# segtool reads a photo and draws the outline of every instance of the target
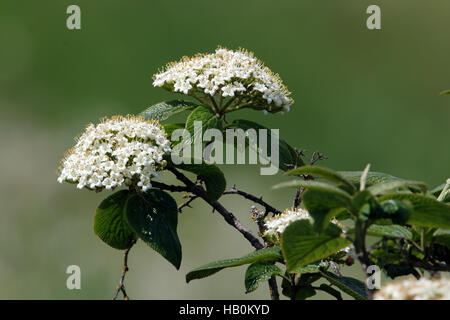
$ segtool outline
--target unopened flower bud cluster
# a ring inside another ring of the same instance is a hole
[[[170,144],[164,131],[156,121],[147,121],[142,117],[124,117],[118,116],[104,121],[96,125],[90,124],[79,138],[75,146],[70,150],[62,161],[59,173],[58,182],[76,183],[78,188],[87,188],[92,190],[113,189],[122,185],[130,185],[134,182],[143,192],[151,187],[151,178],[157,176],[157,172],[163,168],[164,164],[163,155],[171,151]]]
[[[253,106],[268,112],[288,111],[293,100],[289,97],[290,93],[283,84],[280,78],[250,53],[242,49],[234,51],[219,47],[214,54],[199,54],[193,57],[183,57],[179,62],[169,63],[162,72],[154,75],[154,86],[167,88],[172,91],[194,96],[198,95],[225,98],[235,97],[245,101],[250,101]]]

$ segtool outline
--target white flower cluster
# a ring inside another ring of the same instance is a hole
[[[284,212],[269,219],[265,220],[265,229],[266,227],[265,235],[270,236],[277,236],[283,233],[287,226],[288,226],[295,221],[300,220],[306,220],[304,219],[312,220],[311,215],[305,210],[300,208],[296,210],[290,210],[286,209]]]
[[[163,129],[161,129],[157,121],[147,121],[142,117],[124,117],[118,116],[103,121],[97,125],[90,124],[82,134],[73,148],[69,150],[62,162],[59,172],[58,182],[78,183],[77,187],[81,189],[85,187],[94,190],[111,189],[123,185],[130,185],[134,183],[144,191],[151,187],[151,177],[157,176],[157,172],[163,168],[164,164],[163,155],[171,151],[170,144]]]
[[[169,63],[163,71],[153,76],[154,80],[153,85],[159,87],[164,87],[172,91],[193,95],[197,93],[210,96],[233,97],[238,96],[257,107],[268,112],[276,112],[284,109],[288,111],[293,100],[289,97],[290,93],[283,84],[280,78],[249,52],[243,49],[234,51],[219,47],[214,54],[199,54],[191,58],[185,56],[178,62]]]
[[[313,219],[307,210],[300,208],[294,210],[285,209],[282,213],[274,216],[270,218],[265,221],[265,230],[264,235],[265,239],[274,243],[279,243],[281,235],[288,226],[292,223],[298,220],[308,220],[313,222]],[[352,245],[338,251],[344,253],[348,255],[352,255],[353,249]],[[334,218],[329,221],[331,222],[343,230],[342,224],[336,219]]]
[[[374,300],[446,300],[450,300],[450,279],[446,277],[444,277],[437,279],[432,279],[422,278],[418,280],[414,279],[410,279],[395,281],[384,286],[374,295]]]

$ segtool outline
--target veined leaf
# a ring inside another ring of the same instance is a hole
[[[151,106],[139,114],[143,116],[148,120],[155,120],[162,121],[166,120],[172,116],[176,114],[180,113],[184,111],[192,110],[199,105],[191,102],[187,102],[180,100],[174,100],[170,101],[164,101]]]
[[[126,218],[130,226],[139,236],[144,241],[152,248],[159,253],[178,269],[180,267],[182,255],[180,242],[176,231],[178,220],[178,209],[175,200],[167,193],[158,189],[151,189],[146,192],[141,194],[134,194],[128,198],[126,205]]]
[[[292,167],[297,166],[299,167],[304,165],[304,161],[299,156],[293,147],[289,145],[285,140],[279,139],[279,168],[284,171],[290,170]],[[227,128],[241,129],[245,131],[249,129],[254,129],[259,136],[259,129],[266,129],[268,133],[267,142],[267,155],[272,154],[271,149],[271,140],[270,129],[257,123],[251,121],[245,120],[236,120]],[[255,145],[251,145],[250,148],[255,148],[257,149],[261,146]]]
[[[286,175],[294,175],[298,176],[305,175],[309,175],[318,176],[333,182],[342,184],[346,186],[348,190],[347,191],[353,192],[357,191],[353,184],[338,173],[330,169],[320,167],[316,166],[303,166],[287,172],[286,171]]]
[[[370,171],[372,172],[368,172],[366,179],[366,188],[375,184],[396,181],[407,182],[407,180],[400,178],[384,173]],[[356,185],[359,189],[360,185],[361,175],[364,173],[361,171],[339,171],[338,173],[345,178]]]
[[[186,282],[190,282],[191,280],[204,278],[214,274],[225,268],[234,267],[252,263],[257,262],[282,262],[283,258],[279,247],[268,247],[270,248],[261,249],[246,255],[240,258],[221,260],[212,262],[197,268],[189,272],[186,276]]]
[[[203,144],[203,135],[206,129],[215,129],[222,130],[222,121],[218,115],[213,113],[209,108],[202,106],[198,106],[190,113],[186,121],[185,129],[190,133],[191,137],[191,143],[195,143],[198,142]],[[196,126],[194,122],[201,122],[201,126]]]
[[[308,265],[296,268],[295,268],[289,272],[299,274],[308,273],[315,273],[319,272],[320,268],[320,266],[315,264],[310,264]]]
[[[337,287],[357,300],[367,300],[367,296],[365,291],[365,287],[364,283],[359,280],[349,277],[339,276],[327,271],[321,271],[322,276],[326,278],[329,282]]]
[[[351,205],[347,198],[344,198],[340,195],[336,195],[335,193],[321,190],[309,189],[303,194],[302,199],[305,206],[309,213],[314,219],[314,225],[313,223],[314,230],[320,233],[327,227],[331,219],[336,216]]]
[[[128,249],[131,245],[133,241],[137,239],[137,236],[130,227],[126,221],[124,209],[128,198],[131,193],[127,190],[121,190],[109,196],[104,200],[100,204],[96,211],[94,226],[94,232],[99,238],[112,247],[121,250]]]
[[[386,200],[398,200],[410,203],[413,207],[413,209],[409,216],[407,223],[413,225],[426,226],[446,229],[450,229],[450,205],[440,202],[433,198],[418,194],[398,193],[385,195],[379,198],[378,201],[382,202]]]
[[[268,262],[255,262],[250,265],[247,269],[245,275],[245,283],[246,293],[249,293],[257,289],[260,282],[269,280],[272,276],[277,275],[283,275],[283,271],[279,267],[272,263]]]
[[[427,190],[427,186],[426,184],[422,182],[412,181],[403,181],[397,180],[399,181],[391,181],[378,183],[374,184],[370,187],[367,190],[371,192],[373,195],[378,195],[392,191],[398,189],[403,189],[413,187],[421,188],[422,192],[426,192]]]
[[[316,181],[294,180],[293,181],[280,183],[272,187],[272,189],[277,189],[289,187],[294,188],[302,188],[319,191],[325,192],[339,196],[345,201],[351,202],[351,197],[348,193],[341,189],[333,185],[326,183]]]
[[[368,228],[367,233],[368,235],[386,237],[399,238],[412,239],[412,234],[410,230],[409,230],[405,227],[398,225],[392,224],[394,225],[381,225],[373,224]]]
[[[285,258],[287,269],[289,272],[303,266],[327,257],[335,253],[349,245],[350,241],[342,237],[341,236],[342,230],[338,227],[331,223],[330,223],[325,231],[319,235],[314,231],[311,223],[307,220],[298,220],[289,225],[282,234],[282,246],[283,255]]]

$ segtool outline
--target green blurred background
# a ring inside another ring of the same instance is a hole
[[[210,1],[101,1],[73,0],[43,1],[1,0],[0,5],[0,143],[1,147],[0,218],[0,299],[111,299],[121,273],[122,253],[105,245],[93,234],[93,220],[95,208],[108,192],[96,193],[76,190],[73,185],[57,185],[56,171],[64,151],[74,144],[73,138],[90,122],[116,114],[138,113],[150,104],[176,97],[152,85],[151,75],[168,62],[198,52],[212,52],[218,44],[232,49],[243,47],[252,51],[274,71],[280,74],[296,101],[289,114],[268,116],[252,111],[241,112],[240,117],[246,117],[273,128],[280,128],[282,137],[297,147],[324,152],[330,158],[321,165],[341,170],[362,170],[370,161],[372,169],[415,180],[423,180],[432,186],[440,184],[450,175],[448,137],[449,133],[450,97],[438,93],[450,88],[449,55],[450,2],[446,0],[422,1],[418,0],[374,1],[359,0],[287,1],[246,0]],[[243,268],[223,271],[207,279],[185,283],[184,276],[190,269],[212,260],[239,256],[252,250],[249,244],[206,206],[197,201],[192,209],[187,209],[180,215],[179,232],[183,247],[183,260],[180,272],[141,242],[131,251],[126,285],[130,298],[151,299],[268,299],[266,283],[255,293],[244,295]],[[294,191],[272,191],[269,186],[286,179],[282,176],[260,176],[258,166],[223,166],[229,185],[235,184],[245,190],[251,190],[279,208],[291,206]],[[228,196],[222,200],[245,224],[255,229],[249,215],[250,202]],[[382,31],[371,31],[366,28],[366,9],[371,3],[380,5],[382,12]],[[82,14],[82,30],[70,31],[66,28],[66,9],[69,4],[79,4]],[[81,290],[67,290],[65,269],[72,264],[80,265],[82,274]],[[345,275],[362,276],[358,266],[343,270]]]

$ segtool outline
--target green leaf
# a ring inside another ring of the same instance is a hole
[[[139,236],[144,241],[152,248],[159,253],[178,269],[180,267],[182,255],[180,242],[177,234],[178,210],[175,200],[167,193],[158,189],[152,189],[142,194],[134,194],[130,196],[126,204],[126,217],[128,222],[131,227]]]
[[[319,191],[326,192],[330,194],[333,194],[341,198],[345,201],[351,202],[351,197],[348,193],[341,189],[335,186],[328,183],[314,181],[296,180],[292,180],[294,181],[285,182],[274,185],[271,189],[277,189],[289,187],[294,188],[302,188]]]
[[[303,166],[304,162],[292,146],[291,146],[285,141],[279,138],[279,168],[284,171],[290,170],[294,166]],[[241,129],[245,131],[249,129],[254,129],[258,135],[259,129],[266,129],[268,133],[267,142],[267,155],[271,154],[271,140],[270,129],[257,123],[250,121],[240,119],[242,120],[236,120],[227,128],[237,128]],[[252,145],[251,148],[258,148],[258,145]]]
[[[366,189],[365,190],[359,191],[353,196],[353,208],[359,213],[364,206],[368,204],[373,197],[371,193]]]
[[[442,92],[441,91],[440,95],[450,95],[450,90],[446,90]]]
[[[309,189],[305,192],[302,197],[303,202],[306,208],[314,220],[314,230],[320,233],[327,227],[331,219],[339,214],[339,213],[350,205],[348,199],[334,193],[326,191]]]
[[[203,135],[205,130],[214,128],[222,131],[222,121],[218,115],[213,113],[210,109],[202,106],[198,106],[190,113],[186,121],[185,129],[190,133],[191,137],[191,143],[198,141],[203,144]],[[196,121],[201,121],[201,126],[195,126]]]
[[[185,125],[184,123],[169,123],[171,124],[166,124],[162,125],[168,137],[170,138],[173,132],[178,129],[182,129],[186,126]],[[174,144],[174,142],[171,143]]]
[[[376,172],[370,171],[372,172],[368,172],[366,179],[366,188],[370,186],[378,183],[382,183],[394,181],[400,181],[404,182],[409,180],[402,179],[385,173]],[[356,185],[359,189],[361,177],[363,173],[362,171],[339,171],[338,173],[345,178]]]
[[[207,195],[209,200],[214,202],[220,198],[225,190],[226,186],[226,182],[225,177],[222,171],[215,165],[203,163],[204,164],[186,164],[182,163],[174,166],[180,169],[191,172],[195,174],[205,183]]]
[[[435,231],[433,235],[434,237],[434,242],[445,246],[450,249],[450,230],[439,229]]]
[[[109,196],[104,200],[100,204],[96,211],[94,226],[94,232],[99,238],[112,247],[121,250],[128,249],[137,238],[137,236],[130,227],[126,221],[124,211],[125,205],[130,193],[128,190],[121,190]]]
[[[320,266],[315,264],[311,264],[304,266],[295,268],[289,272],[299,274],[308,273],[315,273],[319,272]]]
[[[359,280],[349,277],[339,276],[327,271],[321,271],[322,276],[326,278],[329,282],[337,287],[357,300],[366,300],[367,298],[364,283]]]
[[[386,193],[389,191],[392,191],[398,189],[404,189],[417,187],[418,188],[423,192],[427,192],[427,186],[426,184],[422,182],[412,181],[408,181],[404,180],[406,181],[391,181],[379,183],[373,185],[367,189],[374,196]]]
[[[379,202],[387,200],[398,200],[409,203],[413,206],[413,209],[409,216],[407,223],[412,225],[425,226],[447,229],[450,229],[450,205],[440,202],[433,198],[418,194],[398,193],[385,195],[379,198]]]
[[[413,207],[411,203],[399,200],[390,199],[383,201],[379,204],[380,205],[375,207],[371,214],[371,218],[375,220],[382,219],[389,219],[395,224],[401,225],[405,225],[409,219],[411,214],[413,211]]]
[[[436,187],[431,190],[430,189],[430,193],[437,197],[439,196],[446,185],[446,183],[444,183]]]
[[[345,191],[349,191],[352,193],[356,191],[356,189],[352,183],[343,177],[338,173],[330,169],[325,168],[316,166],[302,166],[304,167],[297,168],[287,172],[286,171],[286,175],[294,175],[298,176],[305,175],[309,175],[318,176],[328,180],[335,183],[342,184],[347,187]]]
[[[255,262],[250,265],[247,269],[245,275],[245,283],[246,293],[250,293],[258,288],[259,282],[268,281],[272,276],[277,275],[283,275],[283,271],[279,267],[272,263],[268,262]]]
[[[212,275],[216,273],[225,268],[234,267],[252,263],[257,262],[282,262],[283,258],[279,247],[270,247],[264,249],[258,250],[239,258],[230,259],[215,261],[199,267],[189,272],[186,276],[186,283],[190,282],[191,280],[204,278]]]
[[[198,106],[197,104],[191,102],[187,102],[180,100],[174,100],[170,101],[164,101],[151,106],[139,114],[143,116],[148,120],[155,120],[162,121],[166,120],[172,116],[187,110],[191,110]]]
[[[311,283],[318,279],[317,278],[314,273],[313,277],[307,277],[309,278],[313,278],[306,284],[298,285],[296,289],[296,300],[305,300],[310,297],[314,296],[317,293],[311,285]],[[292,287],[291,282],[290,282],[284,277],[281,285],[282,289],[282,294],[290,299],[292,295]],[[290,275],[286,273],[286,277]],[[309,276],[309,273],[304,275]],[[319,277],[320,279],[320,274]]]
[[[315,295],[316,293],[315,289],[311,286],[307,286],[303,287],[299,287],[297,290],[296,295],[296,300],[305,300]]]
[[[367,233],[369,235],[374,236],[398,238],[412,239],[412,234],[410,230],[409,230],[405,227],[398,225],[392,224],[394,225],[381,225],[373,224],[368,228]]]
[[[314,231],[311,223],[307,220],[298,220],[289,225],[282,234],[282,246],[283,255],[285,258],[287,269],[290,272],[298,268],[327,257],[333,254],[349,245],[350,241],[342,237],[341,236],[342,230],[338,227],[331,223],[330,222],[326,230],[319,235]]]
[[[333,288],[329,285],[325,284],[321,284],[319,287],[319,289],[323,291],[328,293],[334,297],[338,300],[343,300],[342,297],[341,293],[337,290]]]

